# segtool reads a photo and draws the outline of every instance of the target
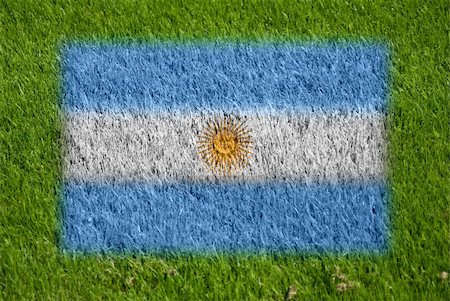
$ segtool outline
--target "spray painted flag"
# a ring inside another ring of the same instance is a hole
[[[385,116],[387,91],[387,52],[380,45],[263,43],[189,44],[162,43],[143,45],[104,45],[74,44],[66,46],[62,51],[63,103],[65,114],[64,180],[62,217],[63,221],[62,237],[63,247],[68,252],[155,252],[178,251],[184,252],[353,251],[382,250],[387,244],[387,209]]]

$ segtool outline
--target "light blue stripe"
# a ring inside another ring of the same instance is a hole
[[[386,104],[387,82],[387,54],[385,48],[375,45],[345,44],[303,45],[299,44],[265,44],[159,44],[135,46],[73,44],[65,47],[62,53],[64,107],[69,111],[87,111],[102,112],[107,111],[140,113],[144,111],[193,110],[204,110],[237,112],[258,109],[312,111],[384,111]]]
[[[347,251],[382,250],[386,244],[386,207],[387,191],[383,184],[322,185],[286,184],[229,184],[191,185],[185,184],[163,185],[141,184],[80,184],[71,181],[64,187],[64,207],[63,242],[65,250],[90,252],[99,251],[146,251],[155,252],[168,251],[276,251]]]

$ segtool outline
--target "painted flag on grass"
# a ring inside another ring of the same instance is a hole
[[[165,43],[146,45],[103,45],[73,44],[65,47],[62,53],[63,103],[65,118],[63,213],[62,241],[64,250],[88,252],[106,251],[119,252],[135,251],[152,252],[178,251],[185,252],[337,251],[366,251],[383,249],[386,244],[387,188],[385,178],[385,159],[386,155],[385,118],[387,87],[387,55],[385,49],[377,45],[339,44],[302,45],[296,44],[178,44]]]

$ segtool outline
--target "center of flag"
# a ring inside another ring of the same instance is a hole
[[[225,116],[226,117],[212,119],[202,131],[198,138],[199,154],[213,172],[219,172],[223,174],[229,174],[245,167],[249,164],[249,158],[251,155],[251,146],[252,142],[250,132],[246,127],[244,121],[238,122],[233,117]]]

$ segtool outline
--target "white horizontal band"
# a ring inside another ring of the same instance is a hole
[[[124,115],[71,114],[66,118],[65,137],[65,152],[64,171],[67,178],[83,181],[144,181],[167,182],[190,181],[199,182],[223,180],[223,176],[215,175],[204,161],[198,156],[197,140],[199,134],[213,116],[205,114],[183,116],[179,115],[144,115],[140,116]],[[253,151],[248,168],[226,179],[243,181],[318,181],[377,180],[384,177],[385,169],[385,121],[383,116],[377,115],[360,116],[288,115],[250,114],[245,116],[239,116],[251,133],[253,144]]]

